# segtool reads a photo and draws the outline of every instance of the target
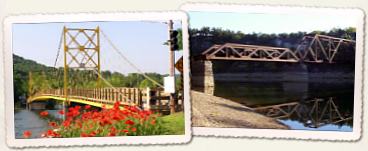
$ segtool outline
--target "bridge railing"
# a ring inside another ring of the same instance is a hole
[[[127,105],[133,105],[138,106],[144,109],[159,110],[169,110],[170,108],[169,103],[170,95],[166,93],[161,89],[141,88],[136,88],[119,87],[115,88],[104,88],[82,89],[75,88],[71,89],[68,89],[68,98],[81,99],[99,103],[104,104],[112,104],[118,101],[122,104]],[[29,98],[28,103],[32,102],[37,96],[52,96],[65,97],[64,89],[48,89],[39,92]],[[182,104],[181,94],[179,94],[178,99],[179,103],[177,107],[178,109],[182,108],[183,102]]]

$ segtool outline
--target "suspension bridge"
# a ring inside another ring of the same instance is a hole
[[[59,87],[52,88],[49,84],[46,88],[34,90],[33,85],[35,84],[32,78],[32,74],[30,71],[29,78],[27,105],[29,109],[43,108],[45,104],[39,103],[44,101],[51,100],[59,101],[63,102],[63,106],[67,106],[71,103],[83,104],[98,107],[111,106],[118,100],[122,106],[134,106],[140,109],[160,110],[159,111],[173,109],[180,110],[182,107],[181,95],[179,92],[175,94],[175,101],[179,102],[179,104],[170,104],[170,93],[165,93],[163,89],[164,87],[161,83],[148,76],[136,65],[125,56],[105,33],[98,27],[94,29],[76,28],[70,28],[64,27],[61,34],[54,66],[54,70],[51,78],[62,78],[63,80],[59,79]],[[106,42],[116,53],[116,54],[138,73],[151,82],[157,87],[153,88],[115,87],[101,74],[101,50],[100,37],[107,41]],[[84,72],[92,80],[87,82],[93,83],[94,87],[74,87],[70,82],[78,83],[82,83],[87,81],[79,80],[78,82],[78,76],[83,76],[75,74]],[[56,67],[59,60],[63,60],[63,68],[61,69]],[[45,78],[46,79],[51,77],[45,77],[44,71],[42,71]],[[44,83],[47,85],[47,81]],[[62,54],[63,58],[60,57]]]

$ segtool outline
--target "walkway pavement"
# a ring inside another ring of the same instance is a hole
[[[238,103],[222,98],[210,95],[196,91],[191,91],[192,117],[192,122],[194,127],[205,127],[228,128],[247,128],[270,129],[288,129],[288,126],[284,125],[276,120],[254,112],[252,109]]]

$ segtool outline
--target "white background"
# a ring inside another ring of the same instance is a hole
[[[278,139],[279,140],[251,138],[224,138],[202,137],[194,137],[189,144],[164,146],[155,145],[143,146],[116,146],[94,147],[84,147],[80,148],[74,147],[66,147],[52,148],[52,150],[86,150],[91,151],[105,149],[103,150],[136,151],[145,150],[149,151],[158,150],[173,150],[177,151],[184,150],[220,150],[224,151],[237,150],[274,150],[293,151],[330,150],[334,151],[347,150],[359,151],[368,149],[368,141],[367,134],[368,125],[363,122],[363,133],[361,140],[357,142],[341,142],[319,141],[309,141]],[[150,1],[136,0],[132,1],[112,0],[58,0],[0,0],[0,18],[2,23],[5,16],[19,14],[42,13],[62,13],[85,12],[103,12],[149,10],[176,10],[186,1],[174,0],[158,0]],[[351,7],[360,8],[368,12],[368,0],[242,0],[217,0],[217,2],[229,2],[247,4],[264,4],[283,5],[306,6],[333,7]],[[11,150],[5,145],[4,110],[4,91],[3,85],[4,79],[0,78],[0,150]],[[368,109],[367,111],[368,102],[363,102],[364,106],[363,121],[367,120]],[[0,55],[0,77],[3,76],[3,57],[1,50]],[[3,37],[3,24],[1,24],[0,40],[2,41]],[[364,55],[365,60],[368,60],[367,51]],[[195,0],[195,2],[206,2],[206,0]],[[365,38],[365,45],[368,46],[368,40]],[[49,150],[49,148],[41,148],[40,150]],[[3,43],[0,43],[0,48],[3,49]],[[367,70],[367,62],[365,62],[365,69]],[[368,77],[367,71],[363,76]],[[364,93],[368,94],[366,88]],[[367,95],[365,97],[365,101],[367,101]],[[364,85],[367,85],[366,80]],[[365,27],[367,30],[367,23]]]

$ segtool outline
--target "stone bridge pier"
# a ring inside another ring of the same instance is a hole
[[[212,61],[206,60],[193,60],[195,61],[191,61],[191,84],[192,88],[196,90],[201,91],[208,94],[213,94],[214,92],[214,87],[215,85],[213,67]]]

